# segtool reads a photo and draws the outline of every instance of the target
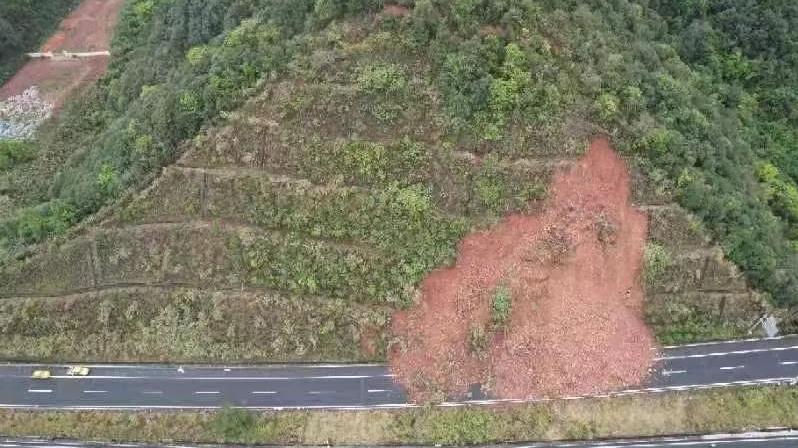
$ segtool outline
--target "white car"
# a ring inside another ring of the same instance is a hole
[[[87,367],[83,366],[70,366],[67,371],[67,375],[72,376],[85,376],[89,375],[90,371],[91,370]]]

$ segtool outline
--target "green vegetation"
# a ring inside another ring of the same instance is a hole
[[[344,361],[372,361],[383,357],[388,342],[385,336],[392,312],[389,307],[359,305],[336,299],[282,296],[267,293],[209,292],[187,289],[129,288],[102,292],[95,295],[69,296],[62,299],[21,299],[0,301],[0,356],[4,359],[36,359],[53,362],[98,361],[202,362],[283,361],[322,361],[333,359]],[[364,353],[359,347],[367,341],[375,347],[372,353]]]
[[[511,293],[508,287],[501,283],[495,290],[492,300],[492,306],[491,310],[493,323],[500,326],[504,324],[510,316],[512,305]]]
[[[695,433],[736,432],[771,427],[791,427],[797,425],[798,390],[786,387],[722,389],[603,399],[546,402],[504,407],[437,408],[433,407],[395,411],[284,411],[277,413],[252,413],[242,410],[226,409],[216,413],[167,412],[136,413],[75,411],[71,412],[43,411],[32,412],[6,410],[0,411],[0,425],[8,436],[32,435],[87,440],[137,441],[155,443],[168,441],[222,443],[323,445],[328,444],[355,445],[434,444],[459,445],[513,441],[616,438]]]
[[[237,408],[226,407],[217,413],[212,422],[214,432],[220,435],[225,440],[232,440],[241,441],[245,443],[250,442],[248,436],[254,432],[257,422],[254,414],[248,411]]]
[[[673,263],[672,257],[666,248],[656,243],[650,243],[646,245],[644,253],[644,276],[648,285],[656,285],[660,277],[661,277]]]
[[[675,345],[684,344],[696,341],[719,340],[727,340],[737,338],[746,333],[751,326],[750,320],[738,321],[731,319],[720,319],[700,309],[696,309],[685,303],[672,303],[657,312],[668,317],[664,318],[649,310],[649,322],[655,330],[658,342],[667,345]]]
[[[194,136],[203,124],[213,120],[223,111],[230,111],[252,92],[258,80],[273,76],[291,60],[291,52],[300,43],[293,37],[303,30],[306,21],[314,18],[313,2],[307,1],[289,5],[281,1],[249,1],[216,0],[209,2],[134,0],[126,3],[112,46],[113,59],[108,73],[95,91],[76,101],[63,120],[40,136],[40,157],[26,170],[10,174],[9,188],[5,192],[18,206],[17,212],[0,225],[0,255],[12,255],[25,245],[38,242],[69,227],[121,195],[126,189],[140,187],[161,165],[175,160],[180,142]],[[44,219],[57,219],[60,225],[35,234],[25,233],[33,208]],[[334,17],[352,10],[361,10],[367,5],[351,2],[346,7],[333,7]],[[65,208],[67,218],[49,216]],[[171,17],[184,17],[185,21],[172,24]]]
[[[43,0],[4,0],[0,5],[0,86],[24,63],[24,54],[36,50],[38,45],[55,30],[61,19],[68,14],[71,9],[78,4],[80,0],[61,0],[57,1]]]
[[[469,330],[469,350],[480,359],[484,359],[488,354],[487,350],[490,348],[491,336],[482,325],[472,325]]]
[[[28,142],[23,141],[5,140],[0,140],[0,172],[7,170],[15,166],[35,159],[35,147]]]

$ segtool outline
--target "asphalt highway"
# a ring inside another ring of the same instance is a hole
[[[412,407],[402,387],[396,384],[388,368],[380,365],[246,366],[108,365],[89,365],[92,373],[86,377],[67,377],[65,365],[0,364],[0,408],[117,409],[211,409],[229,405],[256,409],[335,408],[347,409]],[[656,370],[646,385],[616,392],[607,395],[636,394],[742,385],[787,383],[798,378],[798,336],[771,339],[725,342],[666,348],[661,351]],[[441,404],[447,406],[525,401],[521,400],[496,400],[477,395],[472,395]],[[31,379],[31,373],[38,368],[49,368],[54,376],[45,380]],[[569,400],[585,397],[564,397]]]
[[[574,442],[519,444],[501,444],[500,448],[674,448],[679,447],[702,448],[795,448],[798,444],[798,432],[787,430],[738,434],[723,434],[696,436],[641,439],[613,440],[590,442]],[[0,447],[15,448],[170,448],[220,448],[219,446],[201,445],[153,445],[121,443],[83,442],[68,440],[50,440],[35,438],[12,439],[0,437]],[[499,446],[486,446],[482,448],[499,448]],[[416,447],[394,447],[398,448],[418,448]]]

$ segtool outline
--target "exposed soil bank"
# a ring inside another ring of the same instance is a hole
[[[456,265],[433,272],[421,285],[422,299],[416,307],[395,314],[392,328],[398,342],[388,355],[393,369],[415,400],[434,398],[436,394],[463,394],[472,383],[483,383],[494,396],[509,398],[555,397],[615,390],[644,382],[655,357],[654,338],[643,319],[643,292],[639,279],[647,230],[647,217],[630,205],[630,176],[624,161],[613,151],[607,138],[596,138],[582,158],[569,169],[555,174],[546,210],[538,216],[509,216],[492,229],[470,235],[461,242]],[[511,312],[503,322],[493,308],[496,295],[510,296]]]
[[[0,101],[19,94],[33,86],[37,86],[43,99],[58,109],[70,94],[85,86],[94,82],[106,71],[109,57],[95,57],[67,60],[57,60],[47,59],[31,60],[0,88]],[[44,52],[59,52],[64,51],[77,52],[109,50],[112,36],[121,9],[125,0],[85,0],[66,18],[61,23],[57,31],[40,49]]]
[[[118,19],[119,13],[124,4],[124,0],[84,0],[75,10],[60,23],[59,28],[42,46],[41,51],[46,52],[59,52],[63,51],[80,52],[100,51],[109,50],[111,39]]]

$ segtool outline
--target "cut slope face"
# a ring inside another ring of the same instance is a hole
[[[593,141],[587,154],[572,169],[555,174],[551,198],[544,212],[538,216],[510,216],[491,230],[470,235],[461,244],[456,266],[433,272],[422,284],[422,299],[416,308],[396,313],[392,327],[400,342],[389,355],[394,370],[416,399],[433,398],[432,392],[463,393],[472,383],[487,383],[490,390],[499,397],[520,398],[573,395],[612,390],[644,382],[655,355],[654,340],[642,317],[643,294],[639,279],[647,228],[646,215],[630,206],[630,179],[625,165],[603,137]],[[511,310],[506,318],[507,301]]]

